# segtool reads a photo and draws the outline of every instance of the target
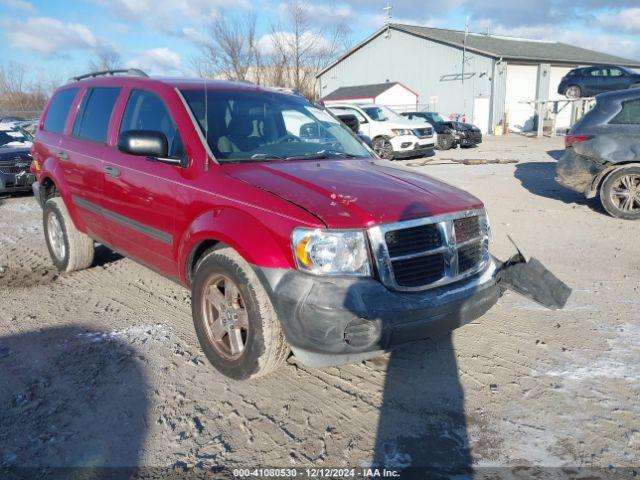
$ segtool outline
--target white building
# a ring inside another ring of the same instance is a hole
[[[400,85],[417,95],[420,109],[436,110],[447,116],[454,114],[474,123],[486,132],[505,120],[505,111],[509,110],[509,122],[511,130],[524,131],[533,129],[535,110],[532,103],[527,102],[564,99],[556,92],[560,79],[573,67],[593,65],[617,65],[640,69],[640,62],[554,41],[542,41],[441,29],[399,24],[391,24],[382,28],[337,59],[318,74],[319,98],[332,96],[346,87],[366,87],[378,84]],[[557,116],[557,128],[569,125],[571,107],[565,107]]]

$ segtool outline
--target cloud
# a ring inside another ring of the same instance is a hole
[[[137,56],[126,64],[127,68],[139,68],[151,74],[173,74],[180,73],[181,69],[181,58],[179,54],[167,48],[155,48],[147,50],[138,53]]]
[[[618,29],[628,33],[640,33],[640,7],[635,7],[621,10],[615,13],[601,15],[598,20],[601,27],[609,29]]]
[[[23,0],[0,0],[0,4],[10,10],[28,15],[32,15],[36,14],[36,9],[30,2]]]
[[[542,40],[556,41],[592,50],[599,51],[622,57],[640,59],[640,43],[610,34],[600,34],[590,31],[585,32],[571,29],[561,25],[540,25],[536,26],[510,27],[494,26],[490,30],[492,34]],[[480,21],[474,24],[474,30],[481,31],[486,30],[487,23]]]
[[[63,53],[68,50],[89,50],[103,47],[86,25],[73,23],[66,23],[50,17],[32,17],[23,22],[13,22],[12,28],[6,29],[5,34],[12,47],[31,51],[47,57]]]
[[[221,9],[249,9],[251,5],[249,0],[164,0],[160,1],[154,0],[91,0],[97,4],[103,6],[108,12],[112,12],[123,20],[134,23],[143,23],[150,24],[166,32],[172,32],[176,30],[175,25],[194,24],[203,24],[216,17]]]
[[[268,55],[275,53],[277,45],[283,45],[287,48],[293,46],[294,34],[290,32],[279,31],[263,35],[258,39],[257,46],[261,54]],[[311,54],[325,51],[330,48],[329,42],[322,35],[306,32],[302,36],[300,43],[301,48]]]

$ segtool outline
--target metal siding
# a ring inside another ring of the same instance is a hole
[[[437,110],[445,114],[458,113],[465,114],[467,119],[472,119],[473,102],[475,97],[482,96],[490,97],[493,59],[474,53],[468,53],[465,71],[474,75],[463,83],[459,80],[445,80],[443,75],[461,74],[462,54],[461,49],[438,43],[399,31],[392,31],[388,39],[383,33],[335,65],[320,76],[321,96],[330,93],[340,87],[394,81],[401,82],[419,94],[421,104],[426,104],[433,95],[438,97]]]

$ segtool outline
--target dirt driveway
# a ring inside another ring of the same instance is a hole
[[[488,139],[479,149],[441,152],[426,166],[414,167],[474,193],[486,203],[492,223],[494,254],[504,259],[514,251],[506,236],[510,234],[526,255],[536,257],[575,289],[566,310],[552,313],[509,293],[486,316],[446,337],[403,348],[371,362],[313,371],[290,363],[272,376],[247,383],[230,382],[210,367],[196,343],[187,291],[139,265],[102,248],[94,268],[63,276],[54,271],[43,240],[40,209],[29,195],[0,200],[0,466],[132,465],[218,468],[257,467],[338,467],[430,465],[451,471],[497,466],[628,466],[640,463],[640,223],[611,219],[597,205],[557,186],[552,179],[555,160],[562,147],[562,139],[535,140],[515,137]],[[463,166],[445,160],[462,157],[519,160],[517,164]]]

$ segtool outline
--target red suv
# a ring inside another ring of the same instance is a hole
[[[139,70],[81,77],[56,91],[40,119],[33,151],[34,194],[43,208],[44,234],[55,267],[66,273],[91,266],[97,241],[192,289],[192,317],[201,346],[212,364],[223,373],[238,380],[265,374],[280,366],[291,350],[303,365],[324,366],[362,360],[397,345],[455,328],[486,313],[502,293],[496,279],[497,265],[488,253],[489,226],[482,203],[472,195],[436,180],[378,159],[365,143],[324,109],[296,94],[238,83],[149,78]]]

